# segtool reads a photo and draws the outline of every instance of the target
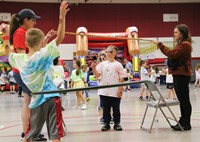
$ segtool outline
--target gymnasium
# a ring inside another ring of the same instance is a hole
[[[62,110],[63,125],[66,135],[60,140],[63,142],[87,142],[91,141],[102,142],[130,142],[134,141],[139,142],[159,141],[166,142],[170,141],[183,142],[197,142],[200,137],[200,109],[199,105],[200,97],[200,80],[196,82],[197,78],[196,73],[196,68],[200,63],[200,52],[199,48],[200,44],[200,0],[67,0],[70,5],[70,10],[67,14],[66,19],[66,25],[65,38],[58,47],[60,63],[64,66],[67,66],[66,78],[63,84],[65,87],[54,91],[61,94],[63,111]],[[163,73],[162,70],[167,68],[167,57],[157,47],[154,41],[159,41],[169,48],[173,48],[175,44],[174,39],[174,27],[179,24],[185,24],[188,26],[192,40],[192,48],[191,59],[192,73],[189,85],[189,96],[192,107],[191,122],[191,131],[175,131],[172,127],[177,124],[181,116],[180,107],[180,103],[176,97],[170,99],[167,95],[168,93],[166,78],[167,72]],[[87,90],[89,95],[88,100],[86,96],[87,109],[75,108],[77,99],[76,94],[77,90],[70,87],[70,73],[74,70],[73,61],[76,59],[81,59],[83,65],[90,67],[92,63],[98,62],[98,55],[101,51],[106,49],[110,45],[114,45],[119,49],[115,59],[125,66],[125,59],[132,63],[132,72],[129,80],[115,86],[98,86],[98,82],[93,75],[89,77],[89,86],[78,90],[84,91]],[[9,25],[12,15],[25,8],[31,9],[42,18],[36,20],[35,27],[41,29],[45,35],[52,29],[57,30],[60,3],[64,0],[0,0],[0,26],[4,23]],[[18,97],[18,84],[15,85],[15,91],[11,93],[9,83],[7,83],[0,94],[0,142],[12,142],[21,141],[20,137],[23,130],[21,116],[24,101],[24,97]],[[116,131],[112,122],[109,130],[102,131],[102,113],[99,109],[100,98],[97,89],[123,86],[123,89],[120,107],[122,131]],[[160,80],[155,84],[149,81],[140,81],[140,71],[141,67],[139,63],[141,60],[145,60],[148,67],[157,67],[160,71]],[[1,31],[0,40],[0,62],[1,74],[4,69],[11,70],[7,57],[4,53],[5,48],[3,35]],[[149,98],[140,99],[141,83],[145,84],[150,93]],[[50,142],[46,126],[44,126],[41,133]],[[36,96],[41,92],[31,92]],[[52,92],[46,92],[47,95]],[[129,89],[124,87],[130,86]]]

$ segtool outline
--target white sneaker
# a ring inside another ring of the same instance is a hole
[[[76,106],[72,107],[73,110],[75,110],[79,108],[79,106]]]
[[[87,105],[85,104],[83,104],[81,108],[82,110],[86,110],[87,109]]]

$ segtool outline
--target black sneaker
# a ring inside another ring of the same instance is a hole
[[[103,128],[102,126],[101,131],[106,131],[110,129],[110,125],[108,123],[104,123]]]
[[[25,136],[25,133],[22,133],[21,135],[21,139],[20,137],[21,141]]]
[[[44,134],[38,134],[40,135],[37,137],[42,138],[44,137]]]
[[[113,128],[117,131],[122,131],[122,128],[120,124],[118,123],[114,124],[114,127]]]
[[[47,139],[42,137],[45,137],[43,136],[45,135],[41,134],[37,137],[39,138],[35,138],[32,140],[37,141],[47,141]],[[25,133],[22,132],[21,136],[21,140],[25,137]]]
[[[172,130],[173,129],[178,126],[180,125],[177,124],[175,125],[171,125]]]
[[[191,130],[192,129],[191,125],[186,125],[188,126],[182,126],[182,127],[184,131]],[[177,125],[171,128],[174,130],[177,131],[182,131],[180,127],[178,126],[180,125]]]
[[[141,96],[138,98],[141,100],[143,100],[143,97]]]
[[[33,137],[32,142],[43,141],[41,142],[47,141],[47,139],[43,137],[37,137],[39,138],[34,138]]]
[[[64,107],[62,105],[61,107],[62,111],[65,111]]]
[[[149,96],[146,96],[146,100],[148,100]]]

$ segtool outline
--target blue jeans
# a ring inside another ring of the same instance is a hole
[[[84,92],[87,99],[89,96],[88,90],[85,90]]]

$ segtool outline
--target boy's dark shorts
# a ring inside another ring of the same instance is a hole
[[[17,83],[14,82],[9,82],[10,85],[13,86]]]
[[[167,89],[173,89],[174,87],[173,83],[167,83]]]

